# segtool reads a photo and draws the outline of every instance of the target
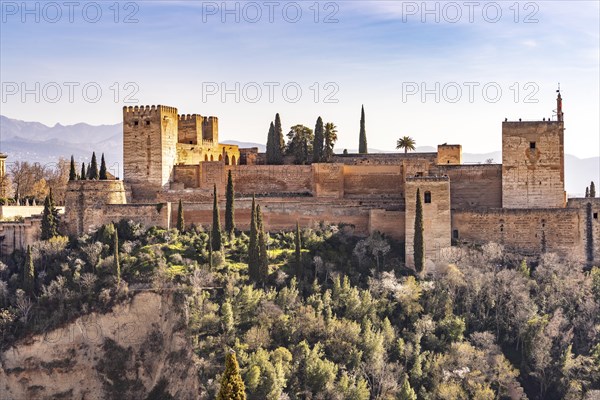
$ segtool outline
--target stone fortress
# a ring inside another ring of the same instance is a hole
[[[240,149],[236,146],[218,144],[218,118],[195,115],[178,115],[176,108],[164,106],[123,107],[124,180],[69,182],[66,196],[64,224],[69,234],[78,235],[95,229],[105,223],[128,219],[150,226],[172,227],[176,219],[178,200],[183,200],[186,223],[209,225],[212,220],[212,191],[215,183],[220,197],[224,196],[227,174],[231,171],[236,191],[236,223],[239,229],[248,229],[252,194],[256,195],[264,214],[264,223],[268,230],[294,229],[297,220],[302,227],[321,222],[350,224],[359,235],[379,231],[404,244],[407,264],[412,265],[416,191],[420,189],[424,213],[424,230],[427,263],[435,262],[454,244],[500,243],[510,249],[533,255],[546,251],[575,257],[589,265],[600,259],[600,198],[567,198],[564,188],[564,122],[561,97],[559,92],[555,118],[541,121],[503,121],[502,126],[502,164],[462,164],[462,146],[443,144],[433,153],[336,155],[333,162],[308,165],[264,165],[264,157],[255,149]],[[219,204],[224,214],[224,198]]]

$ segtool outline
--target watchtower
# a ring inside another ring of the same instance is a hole
[[[157,191],[167,187],[172,178],[173,168],[177,160],[178,124],[177,108],[160,105],[156,106],[123,107],[123,142],[124,164],[124,179],[130,185],[135,197],[151,197]]]
[[[556,120],[528,121],[504,121],[502,125],[502,207],[507,208],[560,208],[566,206],[566,194],[564,188],[564,126],[561,95],[558,91],[557,101]]]

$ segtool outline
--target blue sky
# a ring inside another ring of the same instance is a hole
[[[120,122],[123,104],[164,104],[177,107],[179,112],[219,116],[221,138],[264,143],[270,122],[278,111],[286,128],[299,123],[313,127],[318,116],[339,126],[338,148],[357,148],[361,103],[365,106],[369,147],[392,151],[399,136],[411,135],[420,146],[460,142],[467,153],[500,150],[501,120],[552,118],[558,81],[563,93],[566,131],[565,151],[580,157],[599,156],[600,10],[598,1],[478,2],[447,2],[345,1],[331,2],[226,2],[156,1],[120,2],[116,16],[114,2],[76,2],[70,23],[69,8],[62,2],[26,2],[31,13],[25,14],[21,2],[2,1],[0,76],[2,83],[1,113],[12,118],[39,121],[49,125],[77,123],[106,124]],[[39,103],[33,94],[22,96],[25,87],[39,94]],[[273,7],[273,23],[269,19],[269,7]],[[273,102],[269,98],[269,87],[273,87]],[[73,89],[73,98],[69,100],[69,84]],[[222,88],[231,90],[223,99]],[[88,99],[82,90],[86,84]]]

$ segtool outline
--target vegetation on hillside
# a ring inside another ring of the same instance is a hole
[[[104,312],[139,291],[150,289],[175,295],[182,311],[182,325],[194,346],[200,365],[201,400],[217,398],[223,382],[233,378],[240,399],[239,388],[244,386],[247,399],[521,399],[581,399],[600,389],[600,268],[584,271],[581,265],[549,254],[525,260],[492,243],[479,248],[451,248],[442,256],[448,261],[420,276],[403,266],[403,245],[375,232],[367,237],[357,236],[351,226],[315,226],[291,232],[266,232],[260,223],[257,204],[254,226],[255,257],[261,258],[260,234],[262,230],[268,265],[265,278],[255,283],[248,275],[249,236],[242,232],[222,236],[222,249],[210,252],[210,229],[191,225],[183,231],[152,228],[146,231],[130,221],[101,227],[96,233],[71,240],[60,236],[35,244],[27,254],[17,252],[0,267],[0,333],[4,349],[29,334],[46,332],[91,311]],[[227,355],[235,353],[243,384],[225,369]]]

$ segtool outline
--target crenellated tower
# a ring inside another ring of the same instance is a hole
[[[176,107],[162,106],[157,106],[123,107],[123,142],[124,164],[124,179],[129,184],[135,197],[140,198],[152,198],[157,191],[168,187],[172,179],[173,169],[177,159],[178,125],[179,121]]]
[[[505,121],[502,125],[502,207],[507,208],[561,208],[566,206],[566,196],[564,182],[564,125],[561,95],[558,91],[556,116],[556,120],[528,121]]]

